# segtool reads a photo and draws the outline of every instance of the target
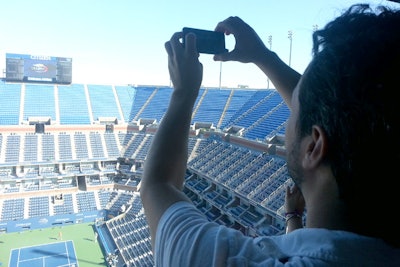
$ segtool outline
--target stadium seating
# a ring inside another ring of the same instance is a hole
[[[173,89],[166,86],[95,85],[89,84],[54,85],[15,83],[7,83],[0,81],[0,159],[0,191],[6,197],[0,199],[0,222],[25,221],[29,219],[59,218],[60,224],[71,223],[72,214],[83,214],[97,222],[104,220],[104,224],[97,224],[108,250],[112,252],[117,249],[127,266],[153,266],[148,228],[138,193],[143,165],[157,125],[163,118]],[[184,191],[198,208],[212,221],[237,229],[250,236],[279,234],[283,232],[283,206],[285,187],[291,184],[284,159],[281,155],[269,154],[266,143],[271,138],[284,133],[289,110],[275,89],[201,88],[196,102],[192,119],[193,126],[188,146],[189,159]],[[35,132],[32,118],[45,119],[43,132]],[[208,130],[193,128],[196,123],[210,124],[214,127]],[[52,197],[62,191],[62,202],[54,202]],[[244,128],[240,133],[229,133],[231,127]],[[105,211],[106,216],[98,215],[98,211]]]

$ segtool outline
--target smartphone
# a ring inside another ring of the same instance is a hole
[[[225,37],[224,33],[220,32],[192,28],[184,27],[182,31],[183,33],[183,44],[185,44],[185,37],[187,33],[191,32],[196,35],[196,39],[197,49],[199,53],[212,54],[218,54],[223,53],[228,51],[225,46]]]

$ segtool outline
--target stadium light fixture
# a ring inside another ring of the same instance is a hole
[[[269,35],[268,37],[268,41],[270,52],[272,49],[272,35]],[[267,80],[267,86],[269,90],[270,88],[270,81],[269,76]]]
[[[288,32],[288,38],[290,41],[289,57],[289,64],[287,65],[291,66],[292,49],[292,42],[293,36],[293,32],[294,31],[290,30]]]

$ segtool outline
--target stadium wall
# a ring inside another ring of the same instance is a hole
[[[81,131],[92,132],[94,131],[105,132],[106,128],[106,125],[92,124],[94,125],[45,125],[45,132],[50,132],[54,133],[63,132],[74,132]],[[35,133],[35,125],[0,125],[0,133],[17,133],[21,134],[30,133]],[[121,131],[125,132],[131,130],[137,130],[137,127],[133,126],[129,126],[128,124],[121,124],[119,125],[114,125],[114,131]]]
[[[94,211],[84,212],[73,214],[67,214],[50,216],[46,216],[12,221],[0,222],[0,233],[7,233],[27,231],[28,230],[41,229],[53,227],[57,227],[74,224],[81,223],[85,223],[94,222],[99,219],[104,219],[106,215],[106,210],[96,210]]]

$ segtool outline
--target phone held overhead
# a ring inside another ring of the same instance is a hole
[[[225,46],[225,37],[224,33],[215,31],[198,29],[194,28],[184,27],[182,31],[183,33],[183,44],[185,44],[185,37],[190,31],[196,35],[196,41],[197,49],[199,53],[210,54],[218,54],[228,52]]]

